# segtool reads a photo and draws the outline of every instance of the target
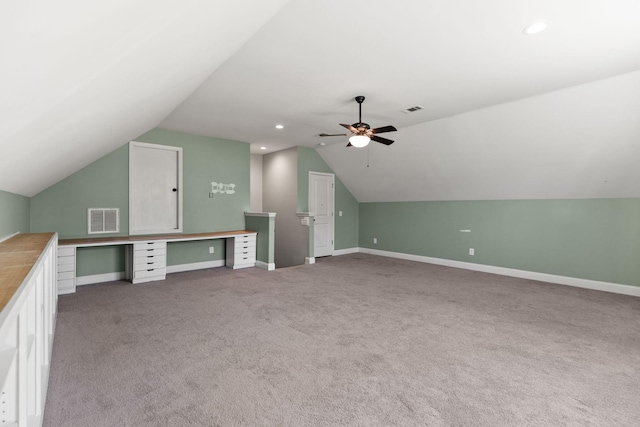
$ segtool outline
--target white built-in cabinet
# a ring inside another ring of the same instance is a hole
[[[71,246],[67,247],[57,247],[57,265],[58,269],[57,278],[58,295],[64,294],[75,293],[76,289],[76,248]]]
[[[19,278],[12,289],[5,306],[0,308],[0,426],[25,427],[42,425],[49,373],[57,307],[56,277],[57,273],[56,251],[57,247],[57,235],[52,233],[18,235],[0,244],[0,275],[5,283],[11,282],[11,276]],[[43,237],[44,250],[25,250]]]
[[[126,246],[127,250],[126,263],[126,276],[133,284],[159,280],[164,280],[166,277],[166,253],[167,241],[148,241]]]
[[[231,268],[236,269],[250,267],[254,267],[256,264],[256,234],[245,234],[226,239],[226,265]]]

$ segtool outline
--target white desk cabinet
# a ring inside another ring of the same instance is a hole
[[[76,247],[57,247],[57,265],[58,269],[57,278],[57,290],[58,294],[63,294],[74,293],[76,289]]]
[[[125,278],[133,283],[139,283],[162,280],[166,279],[167,269],[167,244],[173,242],[197,241],[219,239],[226,239],[227,250],[226,265],[235,269],[239,268],[252,267],[256,265],[256,232],[248,230],[236,230],[232,231],[208,232],[199,233],[149,236],[133,236],[97,237],[60,240],[58,251],[58,293],[74,293],[77,284],[76,277],[76,260],[77,248],[125,245],[126,254],[125,259]]]
[[[256,262],[256,234],[245,234],[226,239],[226,265],[231,268],[235,269],[251,267],[255,266]]]
[[[126,258],[127,262],[127,278],[133,283],[140,283],[152,281],[163,280],[166,278],[166,241],[147,241],[149,242],[136,243],[127,246],[128,253]]]

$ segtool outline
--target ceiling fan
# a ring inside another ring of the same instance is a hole
[[[349,130],[351,133],[347,147],[352,146],[359,148],[367,146],[371,140],[387,145],[390,145],[395,141],[375,135],[381,133],[397,131],[396,127],[389,125],[373,129],[372,130],[368,124],[362,122],[361,116],[362,104],[366,97],[362,96],[358,96],[354,99],[359,105],[359,118],[358,122],[351,125],[343,124],[339,124]],[[350,134],[334,134],[320,133],[319,137],[340,136],[347,136]]]

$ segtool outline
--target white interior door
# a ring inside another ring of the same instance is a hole
[[[310,211],[314,216],[314,257],[328,256],[333,255],[334,245],[334,175],[330,174],[314,172],[309,172],[309,207]]]
[[[130,142],[129,176],[130,198],[129,209],[130,215],[129,234],[153,234],[182,232],[182,148],[136,142]]]

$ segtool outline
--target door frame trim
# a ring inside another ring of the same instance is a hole
[[[129,230],[129,235],[168,234],[173,233],[182,233],[183,229],[183,148],[179,147],[135,141],[129,141],[129,175],[128,179],[129,201],[129,222],[128,226]],[[176,152],[178,159],[178,168],[177,166],[178,181],[177,185],[178,191],[178,212],[177,214],[178,228],[170,230],[147,230],[141,231],[132,229],[133,219],[132,205],[133,207],[131,172],[132,169],[131,154],[134,148],[140,148],[157,149]]]
[[[335,173],[326,173],[322,172],[308,171],[308,204],[309,210],[311,215],[315,218],[315,212],[311,212],[311,176],[315,175],[331,177],[333,180],[333,186],[331,194],[332,202],[332,210],[331,221],[332,225],[331,248],[331,253],[327,256],[332,256],[335,251],[335,198]],[[314,257],[315,255],[315,238],[314,240]],[[315,226],[314,228],[314,234],[315,232]]]

